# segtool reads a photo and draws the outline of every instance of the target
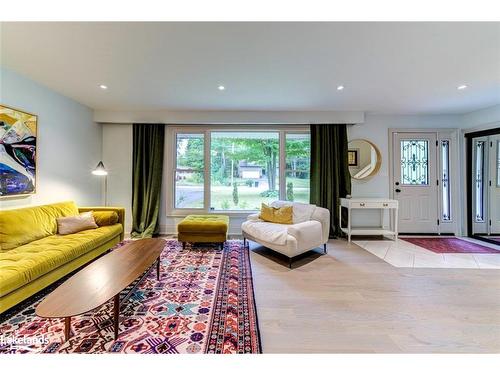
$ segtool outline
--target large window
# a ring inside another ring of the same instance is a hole
[[[310,136],[307,131],[273,130],[242,130],[206,130],[189,133],[184,130],[173,130],[175,137],[176,156],[174,177],[175,183],[173,209],[202,209],[206,211],[250,211],[259,210],[262,203],[268,203],[278,199],[309,203],[310,153]]]

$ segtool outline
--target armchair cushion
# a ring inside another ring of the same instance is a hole
[[[293,224],[309,221],[316,207],[315,205],[295,202],[283,201],[278,200],[271,203],[271,207],[276,207],[293,206],[293,215],[292,220]]]

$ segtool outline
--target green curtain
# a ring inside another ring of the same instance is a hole
[[[339,198],[344,197],[351,193],[351,179],[348,167],[348,150],[347,129],[346,125],[319,124],[315,124],[311,126],[311,146],[310,203],[318,206],[326,208],[330,210],[330,237],[336,237],[341,235],[341,231],[338,224],[339,216]]]
[[[132,202],[132,231],[131,236],[134,238],[145,238],[152,237],[159,234],[159,220],[164,148],[164,142],[165,124],[133,124],[133,171]]]

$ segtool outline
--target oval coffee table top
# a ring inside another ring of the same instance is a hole
[[[96,260],[71,277],[52,292],[37,306],[36,311],[37,316],[49,318],[63,318],[83,314],[100,306],[118,294],[146,271],[159,257],[165,245],[165,240],[149,238],[130,242]]]

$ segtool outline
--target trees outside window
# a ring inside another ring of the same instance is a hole
[[[309,203],[309,184],[310,138],[309,133],[290,132],[281,130],[251,131],[213,131],[208,130],[198,133],[176,132],[175,191],[174,209],[205,209],[211,211],[259,210],[262,203],[269,203],[278,199]],[[210,165],[210,180],[204,181],[205,165]],[[280,170],[280,160],[285,161],[285,168]],[[284,186],[279,185],[284,178]],[[203,200],[206,195],[208,203]],[[209,149],[205,154],[205,147]]]
[[[176,158],[175,181],[175,208],[204,208],[204,134],[188,134],[177,134],[176,139]]]
[[[259,210],[262,202],[268,202],[276,199],[279,195],[279,183],[278,179],[279,171],[279,132],[212,132],[210,146],[211,168],[211,209],[216,210]]]
[[[309,191],[310,187],[309,183],[310,179],[310,134],[298,133],[299,134],[290,133],[286,133],[286,170],[285,172],[287,189],[286,194],[287,200],[305,203],[309,203]]]

